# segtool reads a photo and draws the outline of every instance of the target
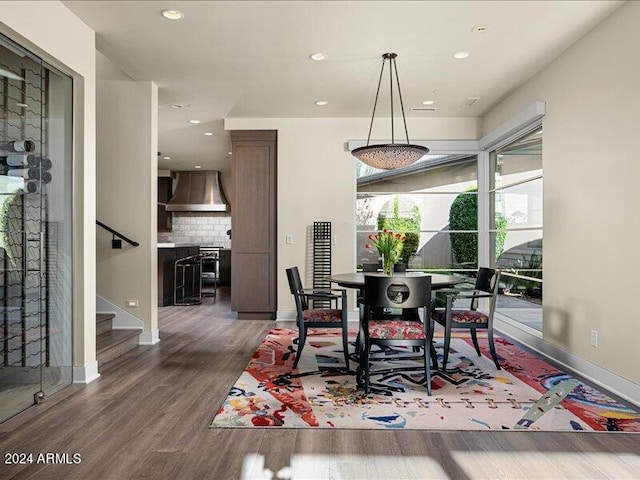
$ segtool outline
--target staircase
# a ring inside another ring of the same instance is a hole
[[[96,316],[96,350],[98,367],[120,356],[138,346],[138,338],[141,332],[139,329],[113,329],[113,319],[116,314],[108,313],[98,313]]]

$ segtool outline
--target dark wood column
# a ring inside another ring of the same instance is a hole
[[[233,234],[231,258],[232,267],[231,290],[231,306],[240,319],[275,319],[277,307],[277,284],[276,265],[277,243],[276,220],[277,194],[276,187],[277,131],[231,131],[233,149],[232,170],[235,187],[232,217],[232,228]]]

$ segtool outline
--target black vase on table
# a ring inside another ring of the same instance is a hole
[[[362,266],[362,271],[365,272],[377,272],[382,266],[381,262],[377,262],[379,263],[363,263]]]
[[[394,273],[405,273],[407,268],[407,264],[402,262],[400,262],[395,264],[394,265],[394,270],[393,268]]]

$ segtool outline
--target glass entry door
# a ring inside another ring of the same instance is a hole
[[[71,270],[71,192],[71,146],[72,82],[70,78],[45,65],[41,60],[4,38],[0,36],[0,421],[17,413],[71,382],[72,361]]]

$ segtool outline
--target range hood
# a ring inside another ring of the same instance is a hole
[[[176,177],[176,190],[166,206],[166,211],[217,212],[229,212],[229,206],[221,186],[220,179],[220,175],[218,171],[204,171],[200,172],[188,171],[179,171]]]

